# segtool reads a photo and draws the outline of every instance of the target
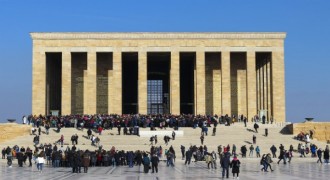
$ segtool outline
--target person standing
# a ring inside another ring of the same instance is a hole
[[[184,160],[185,154],[185,146],[181,145],[181,150],[182,156],[182,160]]]
[[[155,154],[153,154],[151,160],[152,168],[152,172],[153,174],[156,170],[156,173],[158,173],[158,167],[159,159],[157,155]]]
[[[260,149],[258,145],[256,148],[256,150],[255,148],[257,159],[259,157],[260,159]]]
[[[172,140],[175,140],[175,136],[176,134],[174,130],[172,133]]]
[[[88,168],[90,164],[90,154],[88,150],[86,150],[83,155],[82,163],[84,168],[84,173],[87,173],[88,172]]]
[[[276,154],[277,149],[274,144],[273,146],[272,144],[272,147],[270,149],[272,153],[274,159],[275,158],[277,157]]]
[[[253,154],[254,148],[252,144],[249,149],[250,150],[249,157],[253,157]]]
[[[268,137],[268,128],[265,128],[265,136]]]
[[[213,168],[216,169],[217,169],[216,163],[217,159],[217,155],[216,155],[215,151],[212,151],[211,156],[212,156],[212,160]]]
[[[244,126],[247,127],[247,118],[245,117],[243,118],[244,124]]]
[[[143,157],[144,173],[148,173],[149,172],[150,160],[150,159],[147,154],[144,154]]]
[[[44,157],[44,151],[41,151],[39,155],[38,154],[37,163],[37,167],[39,172],[42,173],[44,162],[45,162]]]
[[[257,136],[253,135],[253,144],[256,144],[256,137]]]
[[[328,164],[329,164],[329,147],[327,144],[323,154],[324,162]]]
[[[201,142],[202,146],[203,145],[204,139],[204,135],[202,134],[200,138]]]
[[[192,150],[190,148],[186,151],[185,155],[186,159],[185,160],[185,165],[188,163],[189,166],[191,161],[192,155]]]
[[[227,151],[224,155],[223,159],[222,157],[221,160],[222,174],[222,178],[224,178],[226,174],[226,179],[227,178],[229,178],[229,174],[230,160],[230,153],[228,152]]]
[[[235,178],[235,174],[238,176],[236,177],[238,180],[239,176],[240,168],[240,164],[241,164],[236,155],[235,155],[233,159],[230,164],[231,169],[232,167],[233,178]]]

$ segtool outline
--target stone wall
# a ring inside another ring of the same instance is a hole
[[[300,132],[309,133],[311,129],[314,133],[313,138],[319,140],[319,141],[328,142],[330,141],[330,122],[307,122],[303,123],[295,123],[289,126],[290,131],[295,135],[299,134]]]
[[[22,125],[14,123],[3,123],[5,124],[0,124],[0,143],[3,142],[11,140],[16,138],[20,136],[25,136],[30,134],[31,126],[26,125]]]

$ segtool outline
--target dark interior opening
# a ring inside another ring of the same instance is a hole
[[[196,53],[194,52],[192,53],[180,53],[180,109],[180,113],[189,114],[194,114],[194,91],[195,93],[194,86],[194,74],[196,58]]]
[[[81,53],[71,53],[71,60],[72,58],[71,65],[72,68],[71,73],[71,108],[72,114],[83,114],[84,102],[84,70],[87,70],[87,53],[83,52]]]
[[[51,114],[51,110],[56,110],[60,111],[61,110],[62,84],[62,53],[46,53],[46,110],[47,114]]]
[[[97,106],[96,110],[97,114],[107,114],[108,112],[108,86],[109,78],[108,74],[109,70],[112,70],[113,63],[112,62],[112,53],[103,52],[101,53],[97,53],[97,95],[96,93],[97,99]]]
[[[123,114],[136,114],[138,111],[138,59],[138,53],[136,52],[125,52],[127,53],[122,53],[122,108]]]
[[[171,56],[170,52],[151,52],[147,54],[147,67],[148,71],[147,81],[148,79],[147,86],[147,103],[148,101],[147,110],[148,114],[160,114],[169,113],[169,105],[170,101],[169,94],[169,80],[170,60]]]

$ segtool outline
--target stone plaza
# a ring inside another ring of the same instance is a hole
[[[190,179],[202,180],[209,179],[221,179],[222,169],[218,165],[217,169],[207,169],[207,166],[205,162],[193,162],[187,167],[182,160],[177,160],[177,161],[174,167],[166,167],[166,162],[160,162],[159,167],[159,173],[143,173],[143,167],[135,166],[132,169],[126,166],[112,167],[90,167],[88,173],[72,173],[70,168],[53,168],[46,165],[42,173],[39,173],[35,165],[31,168],[26,166],[21,168],[19,168],[15,160],[12,168],[8,168],[6,165],[5,160],[1,160],[0,169],[1,179],[41,179],[54,180],[77,179],[81,180],[94,179],[134,180],[145,180]],[[326,165],[316,164],[316,158],[311,158],[301,159],[297,157],[293,159],[292,163],[284,165],[283,163],[278,164],[274,163],[272,164],[273,172],[261,172],[260,170],[259,159],[244,158],[239,160],[242,162],[239,175],[241,180],[274,179],[302,180],[301,179],[325,180],[329,179],[330,164]],[[233,178],[230,170],[229,179]]]

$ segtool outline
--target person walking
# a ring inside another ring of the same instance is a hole
[[[321,148],[320,147],[317,151],[317,156],[318,158],[317,163],[321,162],[320,163],[322,164],[322,160],[321,157],[322,159],[322,154],[323,152]]]
[[[275,171],[272,169],[271,163],[273,162],[271,158],[271,154],[269,152],[266,156],[265,161],[266,159],[266,164],[267,168],[265,169],[267,172],[268,167],[269,167],[271,171]]]
[[[240,164],[241,164],[236,155],[235,155],[233,159],[230,164],[231,169],[232,167],[233,178],[235,178],[235,174],[236,174],[236,178],[239,179],[240,168]]]

